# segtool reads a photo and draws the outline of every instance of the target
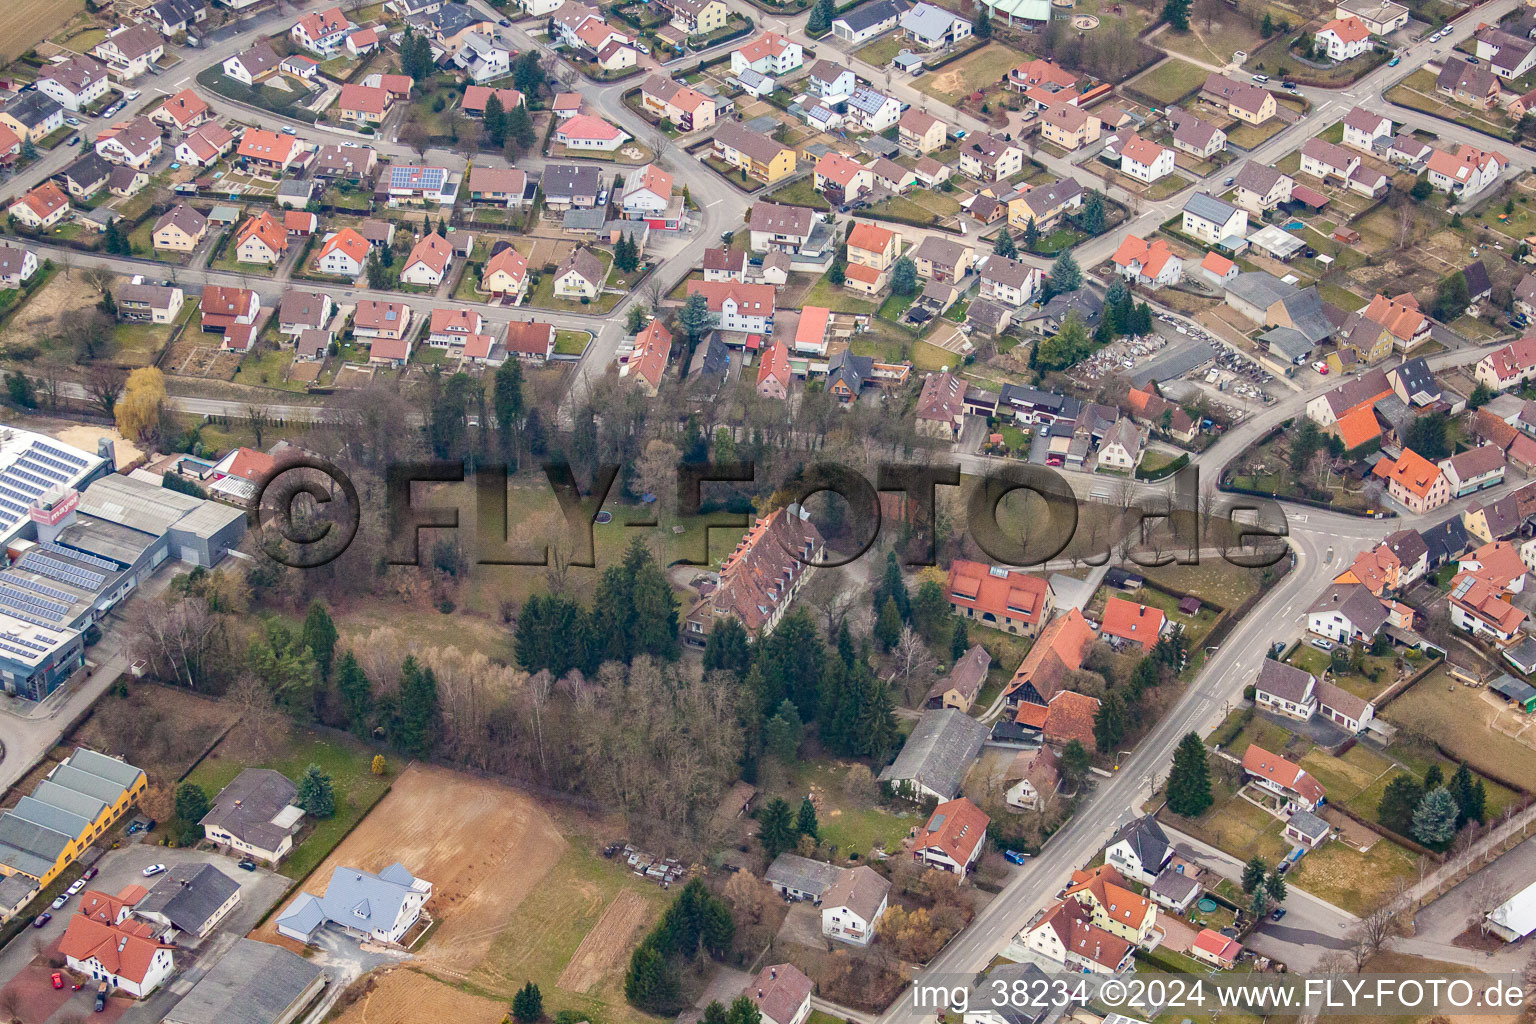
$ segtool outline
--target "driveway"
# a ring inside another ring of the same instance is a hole
[[[821,910],[808,902],[798,902],[791,905],[777,937],[779,941],[790,942],[814,948],[826,949],[826,940],[821,933]]]

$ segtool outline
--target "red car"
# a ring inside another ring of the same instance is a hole
[[[57,990],[64,988],[64,980],[60,972],[54,972],[51,976],[52,987]]]

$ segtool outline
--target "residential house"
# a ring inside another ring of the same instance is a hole
[[[1512,34],[1494,26],[1479,28],[1475,37],[1477,57],[1486,61],[1493,74],[1502,79],[1511,80],[1525,77],[1536,65],[1536,44],[1531,37]]]
[[[467,85],[461,106],[464,112],[471,116],[483,117],[487,103],[493,95],[501,105],[504,112],[520,107],[526,107],[526,99],[520,91],[514,88],[497,88],[481,85]]]
[[[94,150],[105,159],[115,164],[131,167],[137,170],[146,170],[162,150],[161,129],[148,118],[140,116],[127,123],[113,125],[97,134]]]
[[[619,377],[633,379],[653,397],[658,393],[670,354],[673,337],[656,318],[636,335],[633,349],[626,359],[622,355],[618,373]]]
[[[1107,863],[1091,869],[1074,871],[1068,887],[1062,897],[1063,901],[1075,901],[1090,911],[1092,924],[1135,945],[1143,945],[1151,938],[1157,919],[1157,908],[1151,901],[1131,890],[1115,867]]]
[[[741,284],[730,282],[688,281],[687,294],[701,293],[706,297],[711,313],[718,317],[717,326],[724,331],[764,335],[772,333],[776,290],[773,286],[762,284]]]
[[[1407,7],[1389,0],[1339,0],[1335,9],[1335,16],[1341,18],[1351,16],[1356,17],[1363,21],[1373,36],[1387,36],[1407,25],[1410,13]]]
[[[1054,595],[1048,583],[1040,577],[957,558],[951,565],[946,590],[949,606],[955,614],[1005,632],[1028,637],[1036,637],[1051,618],[1055,607]]]
[[[984,846],[990,818],[965,797],[941,802],[934,810],[927,823],[919,831],[912,849],[913,858],[920,863],[956,874],[963,880]]]
[[[271,178],[281,178],[293,163],[303,152],[301,143],[294,137],[258,128],[247,128],[242,136],[235,152],[236,159],[247,169]]]
[[[153,930],[147,923],[129,918],[118,924],[109,924],[77,912],[71,919],[59,944],[58,951],[68,969],[138,998],[147,997],[171,976],[174,970],[173,946],[153,939]]]
[[[1432,405],[1441,399],[1441,389],[1433,373],[1422,356],[1405,360],[1398,366],[1388,371],[1387,376],[1395,394],[1405,403],[1414,407],[1423,407]]]
[[[1059,65],[1047,59],[1034,59],[1014,67],[1007,76],[1007,83],[1009,87],[1024,94],[1031,102],[1034,109],[1042,109],[1061,103],[1076,105],[1080,94],[1077,77]]]
[[[1105,850],[1105,863],[1113,867],[1124,877],[1144,885],[1150,885],[1169,864],[1174,856],[1173,846],[1154,816],[1149,814],[1136,818],[1115,832]]]
[[[516,168],[500,168],[476,165],[470,168],[467,185],[471,204],[481,203],[512,209],[525,209],[533,203],[535,190],[530,185],[526,172]]]
[[[247,50],[226,59],[222,65],[222,71],[226,76],[247,86],[253,86],[277,73],[280,59],[276,53],[266,41],[260,41]]]
[[[852,70],[822,58],[811,66],[805,81],[810,94],[826,102],[839,102],[851,95],[857,84],[857,78]]]
[[[1188,153],[1200,160],[1208,160],[1227,148],[1227,136],[1224,131],[1188,112],[1174,108],[1168,112],[1175,124],[1172,140],[1174,148]]]
[[[1032,750],[1021,750],[1010,763],[1004,774],[1005,802],[1010,807],[1022,810],[1031,810],[1051,802],[1059,787],[1059,759],[1051,747],[1042,745]]]
[[[983,182],[992,182],[1004,180],[1020,172],[1023,166],[1023,151],[1000,136],[979,132],[968,135],[961,147],[958,164],[960,172]]]
[[[867,946],[874,936],[876,926],[887,908],[890,881],[865,864],[842,871],[838,879],[823,893],[821,901],[822,933],[825,937],[858,946]]]
[[[528,282],[527,259],[509,243],[498,242],[497,246],[483,268],[480,283],[480,291],[488,293],[496,300],[509,305],[518,305],[526,293]]]
[[[1152,428],[1164,431],[1175,439],[1186,444],[1192,443],[1198,432],[1197,424],[1183,409],[1150,390],[1131,389],[1127,394],[1124,403],[1135,421]]]
[[[1188,951],[1191,957],[1212,967],[1223,970],[1229,970],[1234,967],[1243,947],[1235,940],[1220,932],[1205,927],[1197,934]]]
[[[1440,461],[1438,465],[1445,478],[1451,499],[1455,499],[1498,484],[1504,480],[1505,470],[1504,454],[1499,447],[1492,445],[1480,445]]]
[[[1351,15],[1330,21],[1315,33],[1315,42],[1326,50],[1329,60],[1340,62],[1365,54],[1371,47],[1371,32],[1361,19]]]
[[[576,301],[584,299],[591,300],[597,297],[605,283],[606,275],[602,262],[590,249],[583,247],[574,250],[556,271],[553,283],[555,297]]]
[[[200,296],[200,323],[202,331],[210,333],[223,333],[233,326],[249,326],[255,323],[260,307],[259,295],[252,290],[211,285],[205,285]]]
[[[441,283],[451,263],[452,257],[452,247],[444,237],[434,231],[417,241],[408,255],[400,274],[400,280],[405,283],[427,286],[435,286]]]
[[[1136,235],[1127,235],[1111,259],[1119,269],[1119,273],[1129,282],[1147,287],[1157,288],[1179,283],[1183,275],[1183,263],[1165,239],[1155,238],[1149,243]]]
[[[157,0],[141,12],[141,17],[148,23],[153,25],[165,36],[187,35],[193,26],[203,23],[207,19],[209,6],[206,0]]]
[[[286,233],[281,225],[270,212],[263,211],[247,219],[236,233],[233,243],[237,261],[241,263],[276,265],[287,252],[288,244]]]
[[[182,288],[141,283],[143,279],[136,277],[132,282],[119,286],[114,296],[117,307],[117,318],[124,321],[166,324],[174,322],[182,309],[184,298]]]
[[[703,279],[707,282],[731,282],[746,283],[746,254],[739,250],[731,250],[721,247],[705,249],[702,264]]]
[[[1103,127],[1099,118],[1071,102],[1057,101],[1046,107],[1040,119],[1041,136],[1044,140],[1069,152],[1097,141]]]
[[[1245,237],[1248,229],[1248,215],[1245,210],[1203,192],[1195,192],[1185,204],[1182,215],[1182,232],[1210,245],[1215,245],[1228,239]]]
[[[1530,336],[1511,343],[1483,357],[1475,366],[1473,379],[1495,391],[1504,391],[1521,386],[1536,377],[1536,336]]]
[[[1488,69],[1480,65],[1473,65],[1461,57],[1451,56],[1446,59],[1436,79],[1436,91],[1453,99],[1457,102],[1489,110],[1496,104],[1501,90],[1498,76]]]
[[[593,209],[597,204],[597,196],[604,189],[602,171],[596,166],[586,165],[551,165],[546,168],[540,184],[546,209],[558,211],[573,209]]]
[[[278,318],[279,332],[295,338],[307,330],[324,328],[330,320],[334,303],[329,295],[304,289],[289,289],[284,294],[279,307]]]
[[[1022,935],[1026,948],[1049,963],[1061,965],[1061,969],[1084,973],[1117,974],[1129,970],[1137,945],[1092,924],[1092,910],[1077,900],[1058,900],[1050,906],[1040,918],[1026,928]]]
[[[794,172],[796,159],[794,150],[770,138],[728,121],[718,125],[712,140],[714,155],[726,163],[745,171],[748,176],[767,184],[776,183]]]
[[[1391,139],[1392,129],[1392,120],[1384,115],[1356,105],[1343,118],[1344,129],[1343,145],[1368,153],[1372,153],[1377,140]]]
[[[0,111],[0,121],[21,140],[37,143],[64,126],[64,107],[40,90],[31,90],[19,94],[10,99]]]
[[[792,378],[788,348],[781,340],[769,345],[760,358],[756,389],[759,394],[782,401],[786,399]]]
[[[1248,124],[1257,125],[1265,123],[1276,114],[1276,101],[1272,93],[1252,83],[1234,79],[1218,73],[1212,73],[1201,87],[1200,98],[1223,109],[1230,115]]]
[[[1307,610],[1307,624],[1308,632],[1342,643],[1348,644],[1357,640],[1369,645],[1388,618],[1386,608],[1364,585],[1332,583]]]
[[[879,781],[890,786],[900,795],[917,802],[931,797],[941,801],[953,799],[958,793],[965,776],[979,754],[990,730],[987,725],[954,708],[941,708],[923,711],[914,730],[893,762],[879,773]]]
[[[731,73],[737,75],[747,69],[777,78],[781,77],[802,66],[803,56],[800,44],[779,33],[768,31],[731,52]]]
[[[455,347],[462,347],[469,338],[485,333],[485,320],[477,311],[461,308],[452,309],[435,308],[430,317],[426,341],[433,347],[448,349]]]
[[[686,133],[712,127],[716,124],[717,110],[715,100],[689,87],[662,75],[650,75],[641,86],[641,104],[647,112]],[[708,0],[713,5],[720,0]]]
[[[1325,790],[1319,782],[1299,766],[1254,744],[1250,744],[1244,752],[1242,765],[1245,777],[1258,787],[1282,797],[1291,807],[1314,812],[1326,797]]]
[[[444,167],[428,166],[392,165],[381,176],[376,188],[376,198],[382,199],[391,207],[411,205],[453,206],[457,197],[459,180]],[[546,180],[557,174],[558,168],[553,165],[546,168]],[[595,179],[600,173],[597,168],[587,168]]]
[[[807,244],[813,234],[816,221],[816,212],[808,208],[765,202],[755,202],[750,209],[748,224],[751,236],[750,246],[754,252],[780,251],[794,254]]]
[[[355,336],[374,342],[381,341],[396,341],[404,339],[411,318],[411,308],[401,301],[359,300],[353,316],[353,331]]]
[[[809,978],[792,964],[784,963],[764,967],[753,981],[748,984],[745,996],[756,1006],[763,1024],[802,1024],[810,1014],[813,985]]]
[[[480,83],[496,80],[510,74],[513,52],[493,35],[483,32],[465,32],[461,44],[452,57],[454,65],[465,71],[470,81]],[[627,39],[606,44],[598,50],[598,64],[605,70],[618,70],[635,65],[634,51]]]
[[[110,84],[110,79],[106,67],[88,56],[74,56],[60,63],[48,65],[39,70],[35,87],[69,111],[78,112],[107,94]]]
[[[1207,253],[1196,269],[1207,282],[1218,288],[1223,288],[1241,273],[1241,268],[1233,261],[1215,251]]]
[[[1004,698],[1009,709],[1019,709],[1024,703],[1047,708],[1050,698],[1058,692],[1069,674],[1080,669],[1087,649],[1096,639],[1096,634],[1079,610],[1072,607],[1046,625],[1004,689]]]
[[[1508,164],[1508,158],[1497,152],[1480,150],[1471,146],[1459,145],[1453,154],[1436,149],[1431,152],[1427,165],[1429,184],[1438,190],[1458,196],[1475,194],[1497,181],[1499,174]]]
[[[796,330],[793,346],[795,354],[825,356],[827,352],[831,311],[826,307],[807,306],[802,308],[800,320]]]
[[[1410,293],[1391,299],[1378,293],[1362,312],[1363,316],[1387,329],[1392,335],[1394,347],[1401,351],[1410,351],[1429,339],[1433,323],[1417,307],[1417,302]]]
[[[846,239],[847,257],[850,265],[863,266],[882,271],[887,270],[899,255],[901,246],[901,236],[891,230],[869,222],[855,222]]]
[[[973,248],[960,242],[934,234],[928,234],[910,254],[915,264],[919,278],[927,280],[936,280],[942,282],[955,282],[965,277],[974,264],[975,253]]]
[[[927,154],[943,148],[947,137],[947,126],[942,120],[914,107],[904,111],[898,122],[898,144],[902,151],[911,154]]]
[[[977,695],[985,684],[988,670],[991,664],[990,655],[979,644],[973,646],[957,660],[951,670],[937,681],[930,690],[924,705],[929,709],[952,709],[968,713]]]
[[[1321,138],[1313,138],[1306,141],[1302,147],[1300,169],[1301,173],[1312,175],[1326,182],[1331,179],[1342,185],[1346,185],[1351,175],[1361,164],[1361,157]]]
[[[1386,478],[1390,496],[1417,514],[1422,515],[1448,502],[1451,498],[1449,482],[1440,468],[1411,449],[1405,449],[1395,463],[1389,458],[1382,458],[1373,472]]]
[[[671,13],[671,25],[686,36],[704,36],[726,27],[731,10],[720,0],[661,0],[661,6]]]
[[[22,196],[10,206],[8,212],[21,224],[34,230],[42,230],[58,224],[69,212],[68,198],[53,181],[46,181]]]
[[[866,131],[876,133],[884,131],[897,123],[902,113],[902,103],[895,98],[872,88],[858,87],[847,102],[846,119]]]
[[[1106,603],[1100,630],[1101,636],[1114,637],[1126,642],[1139,645],[1145,654],[1151,652],[1167,624],[1166,616],[1160,608],[1112,596]],[[1122,418],[1117,425],[1128,422]],[[1101,448],[1100,461],[1104,457]]]
[[[874,180],[872,168],[861,165],[844,155],[832,150],[819,158],[814,169],[813,183],[816,190],[826,196],[829,202],[837,207],[853,201],[874,188]]]
[[[375,125],[381,123],[389,113],[394,99],[386,89],[349,83],[343,85],[335,105],[337,116],[342,120],[364,125]]]
[[[506,340],[506,352],[520,359],[527,359],[537,362],[547,361],[554,353],[556,330],[552,324],[534,321],[514,321],[508,325]],[[476,339],[487,337],[482,334],[471,337],[466,343],[466,354],[470,354],[476,345]]]
[[[1240,168],[1235,176],[1235,202],[1255,216],[1260,216],[1286,202],[1290,202],[1294,179],[1274,168],[1254,161],[1248,161]]]
[[[423,906],[432,894],[432,883],[414,876],[398,861],[377,874],[343,865],[335,867],[324,894],[319,897],[302,891],[275,920],[278,934],[312,945],[318,933],[329,925],[348,935],[390,946],[397,946],[418,920]]]
[[[1175,162],[1174,150],[1160,145],[1133,132],[1124,137],[1119,150],[1120,170],[1129,176],[1146,184],[1151,184],[1173,173]]]
[[[1066,177],[1044,184],[1021,186],[1020,192],[1007,200],[1009,226],[1024,230],[1032,220],[1040,231],[1052,231],[1067,213],[1081,208],[1084,194],[1081,184],[1074,177]]]
[[[1520,635],[1526,613],[1514,607],[1495,584],[1472,573],[1463,572],[1453,578],[1449,597],[1450,617],[1452,625],[1475,636],[1486,636],[1501,644],[1510,644]]]
[[[96,153],[88,152],[65,169],[61,175],[66,192],[76,199],[85,201],[105,187],[112,170],[112,165]]]
[[[323,58],[334,56],[343,44],[347,35],[356,28],[338,6],[321,12],[312,11],[300,17],[291,28],[289,34],[293,42],[304,49]]]
[[[366,239],[356,230],[349,226],[327,236],[323,242],[316,258],[316,268],[323,273],[354,279],[363,273],[370,247]]]
[[[1392,388],[1383,372],[1379,370],[1370,370],[1358,377],[1344,382],[1323,395],[1309,401],[1306,407],[1306,415],[1320,426],[1326,429],[1334,425],[1339,419],[1360,407],[1371,407],[1392,393]]]
[[[34,275],[40,265],[35,253],[30,250],[14,246],[0,244],[0,287],[11,288],[18,288]]]
[[[813,563],[824,549],[824,542],[806,510],[796,503],[758,518],[720,568],[720,584],[708,595],[700,599],[686,615],[683,630],[684,642],[702,648],[716,619],[735,617],[751,633],[765,637],[774,629],[814,568]]]
[[[157,123],[186,132],[208,120],[212,115],[208,104],[189,88],[181,91],[170,97],[148,116]]]
[[[1273,658],[1267,658],[1262,662],[1255,684],[1255,705],[1265,710],[1303,721],[1308,721],[1317,710],[1316,678],[1309,672]]]
[[[907,8],[906,3],[895,0],[870,0],[836,17],[832,23],[832,34],[845,44],[860,45],[895,28],[901,15]]]
[[[106,64],[112,73],[121,80],[131,80],[148,72],[165,54],[165,38],[152,26],[144,24],[116,28],[91,49],[90,53]]]
[[[900,16],[899,23],[903,38],[927,50],[935,50],[949,47],[972,36],[973,26],[971,22],[944,9],[925,2],[920,2]]]
[[[213,864],[193,862],[173,865],[157,878],[149,892],[133,906],[132,916],[153,926],[160,941],[203,939],[240,903],[240,884]]]
[[[187,166],[198,167],[209,167],[233,148],[235,141],[233,134],[221,125],[209,123],[199,127],[186,136],[174,151],[175,159]]]
[[[572,152],[593,152],[611,154],[631,139],[628,134],[598,117],[579,114],[564,121],[556,127],[555,140]]]

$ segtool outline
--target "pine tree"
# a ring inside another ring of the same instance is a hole
[[[1486,815],[1486,794],[1484,782],[1481,778],[1477,778],[1473,784],[1470,795],[1470,803],[1467,809],[1467,815],[1470,820],[1480,823],[1484,822]]]
[[[899,558],[894,550],[888,551],[881,581],[873,593],[873,606],[879,611],[887,598],[894,599],[898,613],[903,621],[909,620],[911,613],[910,595],[906,585]]]
[[[1102,233],[1106,226],[1106,214],[1102,194],[1095,190],[1091,190],[1084,201],[1079,218],[1080,225],[1085,233],[1095,235]]]
[[[526,409],[522,363],[520,359],[509,359],[496,369],[493,396],[493,407],[497,424],[499,445],[502,455],[515,463],[519,450],[520,430]]]
[[[1426,771],[1422,783],[1422,789],[1426,793],[1442,785],[1444,779],[1442,766],[1438,763],[1432,763]]]
[[[1187,817],[1198,817],[1212,806],[1213,800],[1206,747],[1197,734],[1192,732],[1185,735],[1176,748],[1167,785],[1168,808],[1175,813]]]
[[[486,101],[482,117],[484,129],[491,143],[498,148],[505,145],[507,134],[506,112],[498,96],[493,91]]]
[[[649,942],[644,942],[633,951],[625,982],[625,995],[627,1000],[638,1008],[657,1015],[670,1015],[675,1013],[680,997],[678,977],[660,950]]]
[[[430,668],[420,666],[412,656],[407,656],[402,666],[402,675],[399,692],[399,719],[395,739],[400,748],[414,757],[425,758],[435,749],[440,734],[440,713],[435,675]]]
[[[908,257],[904,255],[897,258],[891,268],[890,283],[893,294],[904,296],[912,294],[917,289],[917,274],[915,263]]]
[[[803,725],[797,709],[792,701],[785,699],[780,704],[776,712],[764,725],[764,749],[775,756],[787,766],[795,762],[803,733]]]
[[[858,726],[861,739],[861,755],[869,757],[882,766],[898,748],[899,741],[894,702],[887,684],[876,679],[867,666],[863,666],[865,700],[862,707]]]
[[[953,661],[958,661],[969,649],[968,627],[965,619],[956,617],[950,647],[950,656]]]
[[[1429,847],[1442,847],[1450,842],[1456,831],[1456,822],[1459,810],[1453,797],[1447,787],[1440,785],[1427,792],[1412,816],[1412,837]]]
[[[945,625],[949,614],[949,604],[942,585],[934,580],[928,579],[921,582],[911,602],[911,621],[914,627],[930,644],[940,639],[940,628]]]
[[[1070,252],[1063,252],[1054,263],[1049,278],[1051,289],[1055,295],[1075,290],[1082,285],[1082,272]]]
[[[1470,817],[1469,812],[1473,798],[1473,777],[1465,763],[1460,763],[1453,775],[1448,787],[1458,807],[1456,826],[1458,831],[1466,824]]]
[[[725,1006],[715,999],[706,1007],[702,1020],[704,1024],[729,1024],[729,1019]]]
[[[1091,764],[1091,758],[1085,746],[1078,739],[1072,739],[1063,747],[1059,763],[1061,778],[1074,792],[1086,778]]]
[[[708,300],[702,292],[692,292],[686,299],[677,316],[677,325],[686,334],[691,344],[695,343],[709,332],[714,324],[714,317],[709,308]]]
[[[1011,259],[1016,257],[1018,251],[1010,231],[1005,225],[1000,232],[994,247],[994,253]]]
[[[901,619],[894,597],[887,597],[881,608],[874,627],[874,638],[883,650],[890,651],[899,640],[902,626]]]
[[[317,764],[309,764],[297,785],[297,797],[300,807],[313,818],[328,819],[335,814],[335,800],[333,784],[330,776]]]
[[[506,114],[504,121],[505,129],[506,145],[512,147],[518,156],[526,152],[537,142],[536,129],[525,105],[518,105]]]
[[[700,940],[706,952],[717,960],[722,959],[729,953],[734,936],[735,923],[729,906],[721,899],[711,896],[705,900],[700,908],[699,917]]]
[[[203,833],[200,822],[210,809],[209,800],[204,790],[198,784],[188,782],[180,784],[175,792],[174,808],[179,827],[179,838],[183,845],[192,845],[202,838]]]
[[[989,8],[983,5],[973,28],[973,32],[977,38],[985,40],[990,38],[992,34],[992,26],[990,17]]]
[[[1189,18],[1190,0],[1165,0],[1163,11],[1163,18],[1175,31],[1184,32],[1189,31]]]
[[[1241,879],[1241,886],[1244,894],[1252,894],[1263,885],[1266,877],[1267,863],[1261,858],[1255,855],[1244,867]]]
[[[794,847],[797,835],[791,810],[787,802],[781,798],[774,798],[761,809],[758,819],[758,836],[769,859],[775,858],[781,853]]]
[[[798,813],[796,823],[796,831],[801,835],[809,836],[815,840],[819,840],[819,830],[816,809],[810,799],[807,797],[802,800]]]
[[[761,1024],[762,1017],[758,1005],[748,996],[744,994],[739,996],[732,1002],[727,1015],[729,1024]]]
[[[540,1019],[543,1014],[542,996],[538,988],[532,981],[528,981],[515,995],[512,1004],[512,1016],[520,1024],[529,1024]]]
[[[344,652],[337,665],[336,683],[346,714],[348,728],[355,736],[364,737],[369,736],[373,707],[373,699],[370,681],[351,650]]]
[[[738,677],[744,676],[752,663],[752,652],[749,637],[739,619],[733,616],[716,622],[707,639],[702,663],[705,671],[727,670],[735,672]]]
[[[303,638],[313,655],[316,665],[319,670],[321,679],[329,679],[338,635],[332,619],[324,605],[318,599],[311,602],[303,627]]]
[[[823,34],[830,30],[832,21],[836,16],[836,7],[835,0],[818,0],[806,24],[806,29],[809,34],[816,35]]]
[[[1284,902],[1288,893],[1286,882],[1284,877],[1277,869],[1269,874],[1265,881],[1265,890],[1269,901],[1275,904],[1280,904]]]
[[[1116,751],[1126,732],[1126,718],[1123,700],[1119,693],[1110,693],[1100,703],[1094,722],[1094,737],[1099,750],[1111,754]]]
[[[1040,236],[1040,232],[1035,218],[1031,216],[1026,224],[1023,241],[1024,249],[1031,252],[1036,250],[1039,244]]]

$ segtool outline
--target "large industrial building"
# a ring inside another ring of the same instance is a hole
[[[0,876],[23,875],[46,887],[107,829],[147,790],[147,777],[141,769],[90,749],[77,748],[25,797],[0,816]]]

